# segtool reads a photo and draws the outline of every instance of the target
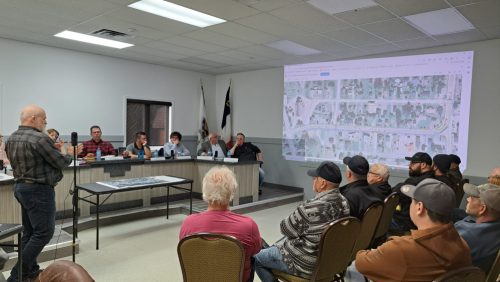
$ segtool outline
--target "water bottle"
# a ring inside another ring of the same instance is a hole
[[[153,158],[158,158],[158,150],[154,150],[153,153]]]
[[[96,150],[95,157],[96,157],[96,161],[100,161],[101,159],[101,150],[99,146]]]
[[[139,150],[138,153],[138,159],[144,159],[144,150]]]
[[[230,158],[231,158],[231,150],[228,150],[227,153],[227,157]]]

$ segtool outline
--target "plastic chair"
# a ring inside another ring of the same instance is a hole
[[[232,281],[242,281],[245,257],[242,243],[235,238],[231,236],[209,233],[199,233],[184,237],[178,244],[177,250],[183,276],[183,282],[209,282]]]
[[[355,261],[356,254],[359,250],[363,250],[369,248],[373,238],[382,214],[383,208],[384,207],[382,203],[374,203],[366,210],[361,221],[361,228],[351,255],[351,261]]]
[[[378,243],[385,241],[385,236],[389,229],[392,218],[396,208],[399,202],[400,195],[396,192],[394,192],[385,198],[381,216],[375,231],[371,246],[376,248],[379,244]]]
[[[468,266],[470,267],[465,267],[453,270],[446,273],[441,276],[432,282],[480,282],[484,281],[485,277],[484,272],[479,268],[472,266]]]
[[[497,253],[497,256],[494,262],[491,267],[486,279],[486,282],[495,282],[500,280],[500,249]]]
[[[359,232],[361,225],[359,219],[352,217],[346,217],[337,220],[329,224],[323,232],[321,236],[317,261],[311,279],[308,279],[279,271],[273,269],[273,274],[279,279],[283,281],[296,282],[314,281],[329,282],[338,280],[343,281],[343,275],[350,261],[352,251],[356,238],[355,234]]]

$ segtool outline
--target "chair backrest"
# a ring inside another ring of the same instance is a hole
[[[458,188],[455,193],[456,195],[456,207],[459,208],[461,204],[464,194],[464,192],[463,187],[465,183],[469,183],[469,179],[464,179],[460,180]]]
[[[80,265],[71,261],[63,260],[54,262],[44,269],[38,276],[36,281],[43,282],[94,282],[94,280],[86,270]]]
[[[361,226],[359,219],[352,217],[346,217],[337,220],[332,223],[323,231],[320,242],[317,262],[311,281],[333,281],[335,275],[345,271],[350,262],[351,255],[356,239],[356,235],[359,231]]]
[[[385,198],[382,213],[374,235],[374,238],[378,238],[384,236],[387,232],[390,226],[391,221],[396,208],[399,203],[400,195],[396,192],[394,192]]]
[[[495,260],[491,267],[486,279],[486,282],[494,282],[499,281],[500,271],[500,250],[498,250],[496,259]]]
[[[355,259],[356,253],[360,250],[366,249],[369,247],[374,235],[379,221],[383,210],[383,203],[378,202],[371,205],[365,212],[361,221],[361,228],[351,255],[351,261]]]
[[[199,233],[184,237],[178,244],[177,251],[183,275],[184,282],[195,282],[242,281],[245,256],[244,255],[244,249],[242,243],[232,236],[208,233]]]
[[[441,276],[432,282],[480,282],[484,281],[485,277],[484,272],[479,268],[472,266],[468,266],[470,267],[465,267],[453,270],[446,273]]]

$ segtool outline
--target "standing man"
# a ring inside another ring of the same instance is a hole
[[[314,269],[317,259],[321,235],[328,224],[340,218],[349,216],[349,205],[346,198],[340,194],[338,187],[342,179],[341,173],[339,167],[335,164],[331,162],[325,161],[316,168],[307,172],[309,176],[313,177],[312,186],[316,196],[312,199],[300,204],[295,211],[282,221],[280,225],[281,233],[285,236],[269,248],[261,250],[255,257],[255,270],[262,282],[272,282],[276,280],[271,269],[275,269],[296,275],[306,278],[310,278]]]
[[[463,188],[467,198],[466,214],[470,215],[454,224],[458,232],[467,243],[471,249],[473,265],[482,269],[485,273],[489,272],[500,248],[500,186],[488,183],[478,186],[466,183]]]
[[[242,133],[237,133],[236,138],[236,142],[234,146],[230,150],[231,155],[239,160],[248,161],[248,160],[253,161],[258,161],[261,163],[259,169],[259,188],[261,187],[264,179],[265,173],[262,168],[263,160],[263,155],[260,149],[256,146],[249,142],[245,142],[245,135]]]
[[[43,132],[47,123],[45,110],[35,105],[30,105],[22,109],[21,116],[21,125],[9,138],[6,148],[7,154],[11,162],[15,179],[15,196],[21,206],[22,216],[22,224],[24,228],[22,240],[22,251],[23,259],[22,263],[23,277],[17,277],[19,264],[14,267],[8,280],[10,282],[21,281],[25,279],[35,279],[41,271],[37,261],[37,257],[52,237],[55,229],[55,194],[54,187],[63,178],[62,169],[70,164],[72,160],[71,156],[73,148],[68,146],[68,155],[61,154],[50,137]]]
[[[140,153],[142,152],[144,159],[151,159],[151,151],[149,147],[149,145],[147,145],[147,137],[146,133],[141,131],[142,132],[137,132],[135,135],[135,139],[134,143],[131,143],[127,145],[126,150],[126,155],[127,155],[134,159],[139,157]]]
[[[362,250],[357,253],[355,263],[357,270],[367,278],[374,281],[432,281],[446,272],[471,265],[471,255],[470,250],[465,241],[461,238],[451,222],[452,214],[455,204],[455,192],[445,184],[435,179],[425,179],[416,186],[408,185],[401,186],[401,192],[412,199],[410,207],[410,215],[418,230],[411,230],[411,235],[399,237],[395,236],[376,249]]]
[[[97,125],[93,125],[90,129],[91,139],[83,142],[83,148],[82,152],[77,156],[82,157],[95,157],[95,155],[97,148],[100,148],[102,156],[109,155],[115,155],[115,150],[111,143],[107,141],[101,140],[102,133],[101,128]]]
[[[208,135],[209,140],[201,144],[201,148],[197,151],[197,155],[200,156],[207,156],[205,155],[215,156],[215,152],[217,152],[217,157],[222,158],[226,156],[227,150],[226,144],[223,141],[218,139],[218,134],[213,132]]]

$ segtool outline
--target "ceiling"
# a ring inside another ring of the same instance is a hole
[[[169,1],[227,20],[227,22],[204,28],[197,27],[149,14],[127,7],[137,0],[0,0],[0,37],[44,45],[127,59],[212,74],[221,74],[270,68],[291,64],[338,60],[397,51],[500,38],[500,0],[375,0],[376,6],[347,11],[330,15],[301,0],[173,0]],[[430,37],[413,26],[403,17],[452,7],[473,24],[475,29],[464,32]],[[136,45],[120,50],[87,44],[55,37],[54,34],[67,30],[89,34],[102,28],[122,32],[131,36],[122,40]],[[302,56],[291,55],[264,45],[279,40],[288,40],[322,52],[318,54]]]

